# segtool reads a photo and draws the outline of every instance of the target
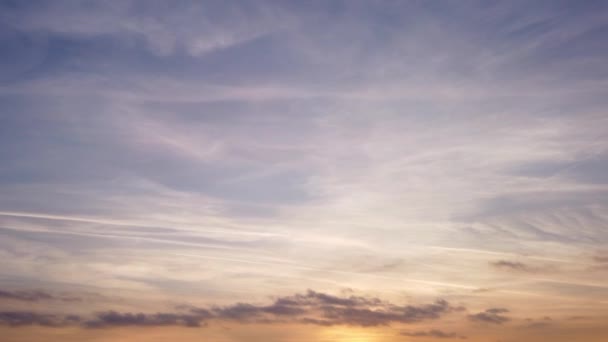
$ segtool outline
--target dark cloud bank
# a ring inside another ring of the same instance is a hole
[[[38,325],[52,327],[78,325],[88,328],[100,328],[126,326],[158,326],[175,325],[189,327],[203,326],[208,320],[224,320],[245,323],[265,323],[292,322],[325,326],[338,325],[346,325],[367,327],[372,326],[384,326],[393,323],[413,323],[426,320],[433,320],[452,312],[465,311],[462,306],[453,306],[446,301],[441,299],[429,304],[421,305],[398,305],[372,297],[356,296],[340,297],[309,290],[305,293],[276,298],[270,305],[259,305],[247,303],[237,303],[233,305],[202,308],[191,306],[181,306],[171,313],[122,313],[114,311],[99,312],[90,317],[71,315],[46,314],[31,312],[0,312],[0,324],[11,326]],[[38,294],[46,299],[52,298],[51,294],[46,295]],[[441,332],[431,330],[430,334],[441,334]],[[444,337],[450,337],[446,333]]]

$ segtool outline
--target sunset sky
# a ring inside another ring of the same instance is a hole
[[[3,342],[141,342],[164,341],[253,342],[607,342],[608,334],[608,1],[125,1],[12,1],[0,1],[0,337]]]

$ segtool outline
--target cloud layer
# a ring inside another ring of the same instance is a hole
[[[438,300],[434,303],[423,305],[398,305],[372,297],[352,296],[335,296],[309,290],[306,293],[277,298],[271,305],[258,305],[246,303],[238,303],[228,306],[204,308],[189,306],[180,306],[181,310],[187,313],[123,313],[111,310],[97,313],[90,318],[71,315],[45,314],[25,311],[0,313],[0,322],[10,326],[37,325],[55,327],[77,324],[89,328],[102,328],[126,326],[166,326],[173,325],[191,327],[198,327],[210,320],[236,321],[242,323],[281,323],[290,322],[326,326],[340,325],[368,327],[373,326],[386,326],[392,323],[414,323],[427,320],[436,320],[447,314],[464,310],[462,306],[454,307],[444,300]],[[53,298],[47,294],[43,299]]]
[[[510,318],[504,315],[504,314],[509,312],[509,310],[504,308],[491,308],[481,312],[474,314],[468,316],[470,320],[478,322],[494,324],[502,324],[506,322],[510,321]]]
[[[525,318],[550,316],[576,330],[584,324],[593,325],[608,315],[606,282],[608,227],[608,95],[607,2],[512,2],[275,1],[45,1],[0,1],[0,213],[0,298],[4,326],[81,326],[102,335],[103,327],[202,326],[213,319],[245,329],[267,321],[265,331],[292,323],[319,334],[304,340],[348,340],[340,329],[373,331],[385,326],[391,337],[366,337],[369,341],[413,337],[430,340],[456,336],[489,340],[500,332],[506,340],[534,341],[535,337],[510,338],[507,333],[531,323]],[[242,338],[226,331],[217,341],[234,342]],[[570,336],[552,322],[553,336]],[[305,288],[320,290],[293,295]],[[579,316],[590,320],[567,320]]]

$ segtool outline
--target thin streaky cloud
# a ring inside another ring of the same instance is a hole
[[[147,225],[143,223],[126,221],[113,220],[89,218],[74,216],[53,215],[37,213],[13,212],[0,212],[0,216],[22,217],[27,218],[37,218],[62,221],[71,221],[89,223],[118,226],[126,227],[149,228],[156,228],[159,226]],[[284,236],[284,234],[271,232],[262,232],[246,231],[242,230],[238,231],[226,230],[216,230],[198,229],[197,227],[197,232],[206,233],[218,233],[230,235],[230,234],[239,235],[249,235],[272,236]],[[180,227],[176,225],[171,228]]]

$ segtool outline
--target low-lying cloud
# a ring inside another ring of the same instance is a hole
[[[106,312],[98,313],[94,319],[82,323],[84,326],[90,328],[98,328],[118,326],[155,326],[178,325],[190,327],[196,327],[200,326],[202,321],[208,318],[201,314],[187,314],[165,313],[146,314],[142,313],[121,313],[114,311],[110,311]]]
[[[491,308],[476,314],[472,314],[468,316],[470,320],[478,322],[488,323],[495,324],[502,324],[511,320],[509,317],[502,315],[507,312],[508,314],[509,310],[504,308]]]
[[[81,301],[82,299],[74,296],[60,295],[51,294],[47,292],[38,290],[22,290],[16,291],[0,290],[0,299],[8,299],[22,301],[34,302],[46,300],[56,300],[70,302],[77,301]]]
[[[437,329],[432,329],[427,331],[404,331],[400,333],[400,335],[410,337],[422,337],[445,338],[452,338],[465,339],[467,337],[454,332],[445,332],[441,330]]]
[[[463,311],[464,307],[454,306],[442,299],[429,304],[417,305],[398,305],[374,297],[356,296],[341,297],[309,290],[305,293],[276,298],[270,305],[259,305],[248,303],[237,303],[232,305],[203,308],[191,306],[176,308],[176,312],[142,313],[123,313],[115,311],[98,312],[87,318],[73,315],[54,315],[29,312],[0,312],[0,324],[13,326],[26,325],[58,326],[77,325],[87,328],[102,328],[126,326],[163,326],[172,325],[190,327],[198,327],[211,320],[236,321],[242,323],[264,323],[269,324],[289,321],[290,322],[325,326],[338,325],[347,325],[364,327],[389,325],[393,323],[412,323],[421,321],[438,319],[444,315],[452,312]]]
[[[81,317],[76,315],[63,315],[40,313],[28,311],[5,311],[0,313],[0,325],[6,325],[14,327],[36,325],[48,327],[60,327],[69,325],[78,324],[81,322]]]
[[[258,306],[242,303],[226,307],[213,309],[215,316],[221,319],[252,320],[267,320],[293,318],[297,317],[299,322],[326,326],[331,325],[374,326],[386,325],[393,323],[410,323],[425,320],[438,319],[441,315],[456,311],[462,311],[463,307],[454,307],[444,300],[438,300],[431,304],[415,306],[411,305],[400,306],[375,298],[357,296],[343,297],[334,296],[309,290],[308,293],[278,298],[271,306]]]

